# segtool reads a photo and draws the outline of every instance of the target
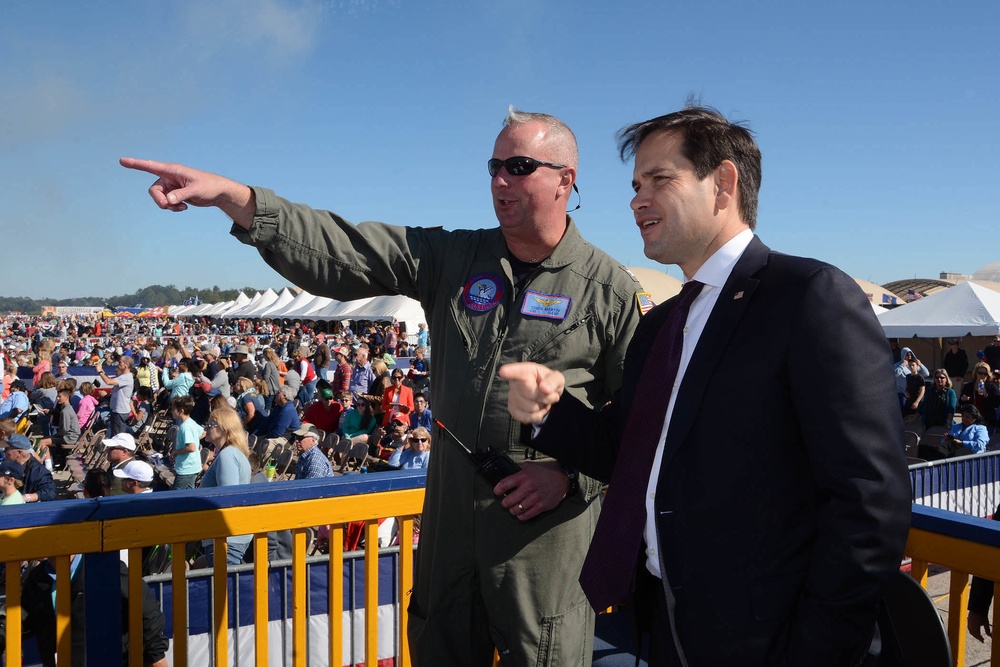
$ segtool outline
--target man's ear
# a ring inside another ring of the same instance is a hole
[[[734,163],[729,160],[723,160],[716,169],[714,173],[716,193],[716,209],[723,210],[736,205],[737,195],[737,189],[739,177],[737,169]]]
[[[571,167],[564,170],[561,175],[559,186],[560,197],[561,196],[569,197],[576,179],[576,169]]]

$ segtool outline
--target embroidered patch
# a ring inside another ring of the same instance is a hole
[[[647,292],[637,292],[636,297],[639,309],[643,316],[647,313],[656,305],[652,298],[651,294]]]
[[[483,273],[475,276],[467,282],[463,290],[462,297],[464,304],[471,310],[479,312],[485,312],[497,307],[504,295],[504,283],[500,277],[494,274],[487,274]]]
[[[525,294],[520,313],[525,315],[558,320],[562,320],[566,318],[573,298],[567,296],[546,294],[529,290]]]

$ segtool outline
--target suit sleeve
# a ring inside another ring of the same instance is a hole
[[[662,319],[650,314],[640,320],[637,309],[627,324],[629,336],[619,341],[620,345],[627,346],[620,376],[621,380],[610,402],[598,410],[592,410],[585,404],[565,391],[559,402],[554,406],[539,433],[530,443],[533,447],[576,469],[583,474],[605,483],[609,482],[618,454],[629,405],[647,352],[645,343],[652,339]]]
[[[788,373],[793,414],[788,416],[797,420],[818,495],[817,535],[798,607],[791,617],[787,647],[789,664],[850,664],[866,651],[874,627],[883,585],[900,564],[910,524],[910,490],[903,451],[902,424],[892,377],[885,369],[885,337],[865,298],[852,279],[834,268],[824,266],[810,275],[793,322]]]

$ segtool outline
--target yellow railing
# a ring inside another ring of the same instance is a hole
[[[399,521],[399,587],[398,664],[407,667],[410,663],[406,634],[407,620],[406,599],[412,587],[413,559],[413,517],[422,511],[424,475],[405,474],[395,482],[382,475],[367,476],[379,486],[396,486],[398,490],[363,492],[369,481],[357,476],[344,483],[311,481],[240,487],[222,490],[174,492],[82,501],[64,501],[27,508],[20,522],[32,524],[32,510],[39,516],[34,525],[5,528],[10,522],[0,522],[0,561],[7,562],[7,666],[18,667],[22,664],[20,562],[47,557],[53,560],[56,573],[57,656],[60,664],[70,664],[70,563],[72,554],[129,552],[129,563],[140,563],[142,546],[171,544],[175,554],[184,554],[186,542],[215,538],[213,645],[214,664],[225,665],[228,661],[228,586],[225,537],[253,533],[254,626],[256,665],[267,665],[268,643],[267,531],[291,530],[293,535],[292,582],[292,665],[305,666],[307,653],[306,640],[306,534],[310,527],[330,524],[328,594],[329,610],[343,610],[343,523],[366,521],[365,572],[365,658],[368,665],[378,664],[378,518],[397,517]],[[188,612],[185,560],[179,557],[172,562],[173,600],[173,665],[183,667],[188,664],[187,638]],[[128,625],[130,665],[142,666],[142,605],[130,604]],[[343,622],[341,613],[329,613],[329,665],[340,665],[343,653]],[[129,600],[141,600],[141,570],[137,566],[129,572]],[[88,510],[91,516],[113,517],[78,520]],[[289,495],[303,497],[298,500],[285,500]]]
[[[268,654],[268,590],[267,531],[291,530],[293,534],[292,583],[292,665],[306,665],[307,616],[306,541],[308,528],[330,524],[328,606],[331,611],[344,609],[343,561],[343,523],[366,521],[364,654],[368,665],[378,664],[378,518],[399,518],[399,619],[394,645],[398,646],[397,665],[409,667],[406,599],[412,587],[413,559],[413,517],[422,510],[424,476],[406,473],[394,479],[387,475],[356,476],[325,482],[319,480],[82,501],[64,501],[24,507],[8,515],[0,515],[0,561],[7,563],[7,666],[21,665],[21,562],[48,557],[55,563],[57,594],[57,648],[59,663],[70,663],[70,567],[72,554],[114,554],[128,548],[131,563],[140,562],[142,547],[170,543],[177,554],[184,554],[186,542],[215,538],[216,563],[214,567],[212,636],[215,664],[227,665],[229,634],[228,579],[224,557],[227,536],[253,533],[254,645],[257,666],[265,666]],[[956,665],[964,665],[969,574],[1000,582],[1000,523],[915,505],[906,553],[912,560],[912,576],[926,586],[929,562],[951,569],[948,633]],[[185,560],[176,558],[172,563],[173,605],[167,612],[173,615],[173,664],[182,667],[188,665],[188,609]],[[329,613],[328,657],[330,665],[341,665],[344,648],[343,614]],[[130,665],[142,665],[142,606],[129,605]],[[129,572],[129,600],[141,600],[141,568]],[[991,664],[1000,666],[1000,647],[993,645]],[[993,627],[998,627],[1000,616],[994,604]]]
[[[989,520],[965,516],[937,509],[913,505],[913,518],[905,552],[912,560],[910,574],[926,588],[928,580],[928,566],[932,563],[950,569],[949,609],[947,629],[955,667],[962,667],[965,663],[970,576],[975,575],[1000,583],[1000,524]],[[1000,666],[1000,637],[991,643],[991,665]],[[992,615],[993,628],[1000,620],[998,605],[994,603]],[[994,600],[1000,593],[1000,585],[994,585]]]

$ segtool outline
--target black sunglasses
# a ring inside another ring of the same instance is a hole
[[[487,164],[489,173],[491,177],[495,177],[500,171],[501,167],[505,168],[510,175],[515,176],[524,176],[529,175],[535,172],[539,166],[545,166],[550,168],[559,169],[566,168],[565,165],[549,162],[537,160],[533,158],[522,156],[515,156],[503,160],[496,158],[489,159]]]

